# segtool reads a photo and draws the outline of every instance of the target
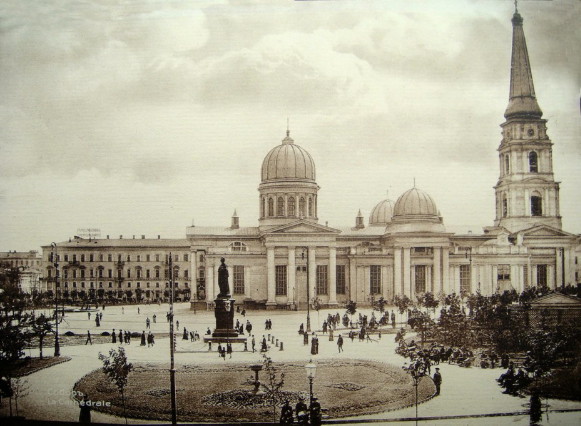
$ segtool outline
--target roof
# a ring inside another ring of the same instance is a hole
[[[77,248],[81,247],[88,248],[111,247],[135,248],[144,247],[169,247],[167,248],[180,247],[186,248],[190,247],[190,242],[186,239],[152,239],[134,238],[122,239],[92,239],[76,238],[70,241],[57,243],[57,247],[62,248]],[[50,248],[50,244],[46,246],[42,248]]]
[[[242,237],[258,237],[260,234],[258,227],[242,227],[236,228],[226,227],[197,226],[193,227],[187,227],[187,236],[219,236]]]
[[[415,187],[407,191],[399,197],[395,204],[393,214],[394,218],[399,216],[403,217],[412,216],[439,216],[439,212],[433,199],[425,192]]]
[[[567,295],[560,293],[551,293],[533,300],[530,304],[532,308],[574,308],[581,309],[581,300],[577,297]]]
[[[367,237],[379,237],[385,234],[386,230],[385,231],[385,226],[369,226],[364,228],[348,227],[335,227],[335,229],[339,229],[340,233],[338,237],[356,236]]]
[[[280,145],[273,148],[266,156],[263,162],[261,170],[261,178],[262,182],[273,180],[286,179],[297,179],[315,181],[315,164],[309,153],[301,147],[295,144],[293,139],[291,139],[287,130],[287,135]]]

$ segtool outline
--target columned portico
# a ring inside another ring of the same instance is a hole
[[[208,303],[212,303],[214,299],[214,273],[213,266],[210,261],[208,261],[208,265],[206,267],[206,300]]]
[[[412,296],[411,282],[410,259],[410,247],[403,247],[403,280],[404,294],[411,298]]]

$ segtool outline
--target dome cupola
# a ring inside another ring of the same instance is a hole
[[[429,194],[415,187],[400,195],[394,206],[392,220],[388,227],[388,231],[393,233],[402,232],[444,232],[443,221],[435,203]]]
[[[260,226],[274,226],[302,219],[317,223],[317,193],[319,188],[315,180],[315,163],[307,151],[295,143],[287,129],[286,136],[279,145],[270,150],[263,160],[261,171],[261,182],[258,189],[260,194],[259,203],[260,219],[259,217]]]
[[[380,225],[384,226],[391,222],[394,208],[394,204],[392,200],[386,199],[376,205],[371,212],[369,219],[369,226]]]
[[[261,180],[264,182],[276,180],[282,180],[295,179],[315,182],[315,165],[313,159],[307,151],[294,143],[294,140],[290,137],[290,133],[287,129],[287,134],[281,144],[273,148],[266,156],[262,164]]]

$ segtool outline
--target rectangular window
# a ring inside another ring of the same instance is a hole
[[[155,256],[155,261],[158,262],[160,261],[160,256],[161,255],[157,254]]]
[[[346,292],[346,282],[345,269],[345,265],[336,265],[336,293],[339,294],[345,294]]]
[[[183,259],[186,263],[188,260],[188,254],[184,254],[183,257]]]
[[[141,269],[137,269],[136,272],[137,278],[141,278]]]
[[[98,274],[99,278],[102,278],[103,274],[103,269],[98,269]]]
[[[175,254],[177,255],[174,255],[174,261],[177,262],[179,261],[179,255]]]
[[[146,278],[150,278],[150,271],[148,268],[146,271]]]
[[[422,293],[426,292],[426,266],[424,265],[417,265],[414,267],[415,279],[415,292],[418,293]]]
[[[72,256],[72,261],[75,262],[77,261],[77,256],[78,255],[74,254]]]
[[[76,278],[77,276],[77,271],[75,269],[71,272],[73,272],[72,274],[73,278]]]
[[[147,254],[146,257],[146,261],[149,262],[150,262],[151,257],[150,254]]]
[[[140,262],[141,260],[141,255],[137,255],[136,259],[138,259],[135,261]]]
[[[109,282],[108,285],[109,288],[112,288],[112,282]]]
[[[316,272],[316,294],[319,295],[319,294],[324,295],[328,294],[328,270],[327,265],[317,265]]]
[[[160,278],[160,271],[159,269],[155,269],[155,276],[156,278]]]
[[[244,270],[244,266],[240,265],[233,265],[233,290],[234,294],[244,294],[245,292]]]
[[[131,255],[127,255],[126,260],[127,258],[127,262],[130,262],[131,260]]]
[[[287,269],[286,265],[276,265],[275,270],[276,296],[283,296],[287,294]]]
[[[112,262],[112,254],[108,254],[107,258],[108,260],[108,262]]]
[[[68,278],[68,270],[66,269],[64,269],[64,278]]]
[[[523,280],[524,286],[525,288],[529,286],[529,279],[528,274],[529,268],[528,270],[528,265],[525,265],[523,268]]]
[[[537,286],[540,287],[546,287],[547,285],[547,265],[542,264],[544,265],[537,265]]]
[[[498,265],[498,272],[497,277],[498,281],[510,281],[510,265],[506,265],[502,264],[503,265]]]
[[[112,278],[112,269],[108,269],[108,278]],[[102,275],[99,276],[102,277]]]
[[[460,265],[460,293],[463,294],[467,294],[471,292],[471,282],[470,269],[470,265]],[[500,267],[499,270],[500,272]]]
[[[380,294],[381,292],[381,267],[378,265],[371,265],[370,268],[370,294]]]
[[[188,278],[189,274],[189,272],[186,268],[186,270],[184,270],[184,278]]]
[[[68,262],[68,254],[65,254],[64,257],[64,261],[67,262]]]
[[[85,278],[85,271],[86,270],[82,269],[81,268],[80,273],[81,278]]]
[[[89,256],[89,262],[93,262],[94,260],[94,256],[95,255],[91,254]]]
[[[127,278],[130,278],[131,276],[131,274],[130,269],[127,269]]]
[[[80,259],[81,262],[85,262],[85,255],[83,254],[81,254]]]

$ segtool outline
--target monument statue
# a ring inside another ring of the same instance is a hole
[[[230,294],[228,280],[229,274],[225,263],[225,259],[221,257],[221,264],[218,269],[218,283],[220,291],[218,298],[230,298]]]

